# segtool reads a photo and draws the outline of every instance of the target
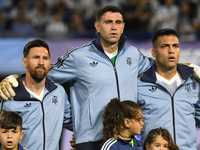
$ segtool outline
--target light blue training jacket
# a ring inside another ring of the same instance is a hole
[[[108,56],[104,52],[100,42],[99,35],[97,34],[95,39],[79,48],[72,48],[67,51],[49,71],[48,76],[51,80],[55,81],[61,84],[66,82],[70,82],[70,93],[72,112],[73,125],[73,129],[76,141],[77,144],[82,143],[93,141],[97,141],[102,139],[103,133],[102,115],[105,107],[109,101],[113,98],[117,97],[123,100],[131,100],[135,101],[137,97],[137,78],[139,74],[140,74],[149,68],[151,64],[149,58],[143,56],[137,48],[133,46],[126,46],[124,45],[126,38],[122,35],[119,41],[118,48],[118,55],[115,62],[115,67],[112,63]]]
[[[16,88],[14,88],[16,95],[13,100],[1,101],[1,108],[2,108],[8,111],[14,111],[22,117],[23,121],[23,126],[22,131],[23,129],[24,134],[23,138],[19,142],[23,147],[29,150],[59,150],[59,142],[62,130],[63,124],[66,129],[72,130],[72,120],[70,106],[65,90],[62,86],[52,82],[47,78],[45,83],[44,96],[42,102],[34,97],[34,96],[29,94],[22,83],[22,78],[26,75],[24,74],[19,76],[18,80],[19,86]]]
[[[180,150],[196,150],[195,146],[196,140],[196,129],[195,122],[199,128],[200,126],[200,83],[194,79],[192,74],[193,68],[178,64],[178,71],[182,79],[182,84],[178,87],[172,96],[163,86],[159,84],[156,78],[155,71],[155,64],[138,79],[138,98],[137,103],[141,106],[143,114],[145,121],[141,134],[141,141],[144,141],[149,131],[152,129],[160,127],[165,128],[169,131],[175,142],[178,146]]]

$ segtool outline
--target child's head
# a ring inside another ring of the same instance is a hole
[[[144,144],[145,150],[157,150],[161,148],[162,146],[163,150],[179,150],[178,146],[174,143],[170,134],[168,131],[169,130],[164,129],[160,127],[161,128],[152,129],[148,134],[144,142]]]
[[[22,125],[22,120],[21,115],[20,117],[17,113],[10,111],[6,111],[4,110],[0,115],[0,136],[1,148],[4,149],[8,149],[17,150],[18,148],[18,144],[19,140],[21,140],[23,136]]]
[[[130,137],[134,135],[137,135],[141,133],[141,130],[144,124],[143,121],[142,112],[140,106],[136,103],[132,101],[128,100],[119,102],[121,101],[117,98],[114,98],[108,103],[105,109],[103,116],[104,122],[103,120],[104,130],[104,141],[105,141],[111,137],[112,137],[113,135],[116,140],[119,134],[120,136],[125,130],[126,132],[126,136]]]

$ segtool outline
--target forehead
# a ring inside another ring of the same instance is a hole
[[[157,38],[157,42],[161,44],[179,44],[179,42],[178,38],[174,35],[162,35],[164,36],[160,36]]]
[[[119,12],[115,12],[107,11],[109,12],[105,12],[101,17],[101,20],[123,20],[122,17],[122,16]]]
[[[156,135],[156,139],[154,143],[158,143],[167,144],[169,143],[164,139],[163,138],[161,135],[158,135],[157,137]]]
[[[33,47],[32,49],[31,47],[29,54],[32,55],[49,55],[49,53],[47,49],[43,47]]]
[[[16,131],[17,130],[20,130],[20,126],[18,125],[16,129],[16,130],[15,129],[13,128],[8,129],[4,128],[0,128],[1,131],[6,131],[4,130],[8,131],[11,131],[15,130]]]

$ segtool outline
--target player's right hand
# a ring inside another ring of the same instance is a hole
[[[15,91],[14,93],[13,87],[17,87],[18,85],[18,81],[16,80],[18,77],[18,75],[13,75],[15,74],[11,75],[7,77],[0,82],[0,97],[5,100],[12,99],[13,99],[14,95],[15,97]]]

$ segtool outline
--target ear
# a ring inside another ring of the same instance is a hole
[[[156,56],[156,52],[155,48],[152,48],[151,52],[153,57],[155,58]]]
[[[125,25],[125,23],[123,23],[123,28],[121,33],[123,33]]]
[[[22,59],[22,64],[25,69],[27,65],[27,60],[24,56]]]
[[[150,146],[147,142],[145,146],[146,148],[146,150],[150,150]]]
[[[96,21],[94,24],[95,27],[97,32],[100,33],[100,29],[99,22]]]
[[[20,137],[20,141],[23,137],[24,133],[25,132],[21,131]]]
[[[129,128],[130,124],[130,120],[128,119],[124,119],[124,124],[126,128]]]

